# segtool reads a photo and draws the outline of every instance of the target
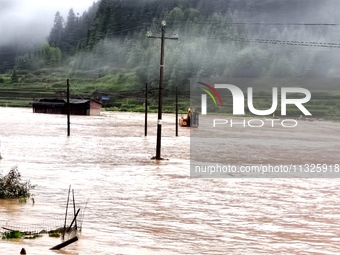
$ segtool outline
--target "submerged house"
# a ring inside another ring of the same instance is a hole
[[[100,115],[101,106],[101,102],[93,99],[70,99],[70,103],[69,106],[71,115],[85,115],[96,116]],[[38,101],[32,103],[33,111],[35,113],[61,114],[67,114],[67,99],[41,99]]]

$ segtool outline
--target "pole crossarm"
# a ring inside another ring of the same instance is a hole
[[[164,39],[174,40],[178,40],[180,38],[176,37],[164,37]],[[160,36],[148,36],[148,38],[158,39],[162,39],[162,37]]]

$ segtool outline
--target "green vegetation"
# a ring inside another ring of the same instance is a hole
[[[63,230],[61,227],[60,229],[54,230],[48,232],[49,237],[59,238],[61,235],[63,231]]]
[[[22,238],[22,233],[19,231],[15,230],[13,231],[7,232],[3,234],[2,239],[17,239]]]
[[[33,187],[28,180],[23,182],[21,179],[21,175],[19,172],[17,167],[13,167],[9,172],[7,175],[0,175],[0,199],[12,198],[17,198],[22,200],[24,198],[30,197],[30,190],[35,187]]]
[[[103,107],[107,110],[144,112],[144,105],[145,99],[144,88],[136,89],[137,79],[135,72],[125,73],[120,72],[109,74],[103,77],[97,78],[88,77],[83,72],[73,73],[69,73],[62,68],[45,68],[35,72],[17,71],[21,82],[13,86],[9,74],[0,74],[0,76],[5,82],[0,87],[0,106],[17,107],[30,107],[30,103],[41,98],[52,98],[63,97],[66,92],[66,79],[70,78],[70,88],[71,96],[82,97],[87,98],[95,95],[96,92],[103,91],[110,94],[110,101],[103,101]],[[149,88],[148,103],[149,112],[157,112],[158,91],[155,87]],[[164,112],[175,112],[175,93],[165,91],[165,103]],[[189,98],[183,95],[179,97],[179,110],[185,111],[189,104]]]
[[[44,230],[39,233],[25,232],[21,232],[17,230],[8,230],[2,234],[2,239],[18,239],[22,238],[27,239],[33,239],[38,238],[43,236],[43,234],[48,234],[50,238],[51,237],[57,238],[60,237],[63,231],[63,228],[57,228],[59,229],[52,230],[48,232]]]
[[[289,41],[333,43],[340,40],[340,34],[331,26],[284,26],[285,23],[301,22],[300,14],[307,8],[314,21],[318,19],[323,4],[315,0],[301,0],[293,4],[284,0],[257,0],[251,1],[225,0],[164,0],[160,1],[140,0],[100,0],[93,4],[88,10],[78,17],[71,8],[65,20],[57,11],[47,41],[30,48],[18,49],[21,47],[4,46],[0,47],[0,106],[29,106],[30,102],[43,97],[62,97],[66,87],[66,79],[70,79],[72,96],[90,97],[101,92],[109,94],[111,100],[103,102],[106,109],[125,111],[144,111],[144,87],[147,82],[150,92],[150,112],[157,108],[157,91],[159,75],[160,40],[146,36],[149,30],[156,37],[160,35],[160,25],[162,20],[166,20],[166,36],[180,35],[178,41],[167,40],[165,50],[164,95],[164,112],[174,112],[174,92],[177,87],[180,94],[180,109],[185,112],[189,104],[190,79],[214,81],[218,80],[235,85],[260,89],[276,86],[289,86],[302,87],[319,92],[313,92],[318,98],[311,103],[315,116],[340,116],[339,104],[330,105],[324,102],[334,102],[338,99],[340,78],[336,75],[340,62],[335,52],[337,48],[294,45],[283,43]],[[270,107],[271,97],[258,98],[257,107]],[[280,41],[280,43],[269,43],[249,42],[247,39],[254,38]],[[329,14],[329,21],[322,19],[326,23],[334,23]],[[277,80],[287,81],[278,84]],[[319,91],[325,96],[320,98]]]

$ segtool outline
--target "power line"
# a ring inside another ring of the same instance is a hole
[[[228,23],[228,22],[225,24],[230,25],[267,25],[284,26],[340,26],[340,24],[332,23],[273,23],[255,22],[234,22]]]
[[[210,39],[221,40],[232,41],[239,42],[260,43],[284,45],[309,46],[312,47],[337,48],[340,48],[340,43],[333,43],[323,42],[325,43],[319,42],[309,42],[293,41],[289,41],[268,39],[248,38],[244,38],[240,37],[236,38],[228,37],[204,37],[189,35],[181,35],[181,37],[196,38]]]
[[[289,23],[291,22],[286,23],[274,22],[227,22],[227,21],[223,23],[224,22],[212,22],[208,20],[209,21],[203,22],[193,22],[193,24],[210,25],[208,24],[214,25],[218,24],[223,25],[262,25],[267,26],[265,25],[274,26],[272,25],[279,26],[340,26],[340,24],[336,23],[299,23],[295,22]],[[178,21],[183,22],[183,20],[177,19],[167,19],[167,21]]]

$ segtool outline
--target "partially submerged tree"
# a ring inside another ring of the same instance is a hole
[[[25,198],[30,197],[30,190],[35,187],[33,187],[30,183],[29,181],[22,181],[21,179],[21,175],[18,170],[17,166],[16,166],[12,168],[11,169],[7,175],[1,175],[0,173],[0,199],[7,198]]]

